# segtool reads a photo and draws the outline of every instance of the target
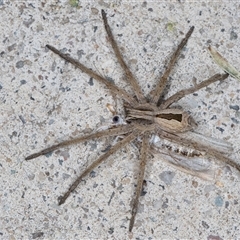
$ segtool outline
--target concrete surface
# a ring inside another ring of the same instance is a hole
[[[132,234],[127,233],[131,209],[130,205],[137,177],[138,151],[133,145],[126,147],[110,158],[90,175],[77,189],[62,206],[57,206],[57,198],[66,191],[70,184],[84,168],[101,154],[111,140],[99,140],[62,149],[47,157],[43,156],[28,162],[24,160],[26,156],[56,142],[89,132],[109,122],[112,117],[106,107],[107,102],[121,108],[121,101],[117,101],[105,87],[73,67],[45,48],[45,44],[50,44],[74,56],[87,66],[97,70],[100,74],[111,79],[120,86],[129,89],[122,77],[122,72],[108,43],[100,14],[101,8],[106,11],[113,31],[128,63],[138,79],[145,93],[149,92],[163,71],[169,57],[191,25],[195,25],[195,30],[171,75],[168,95],[209,77],[221,71],[210,57],[206,49],[209,44],[214,47],[238,69],[240,56],[240,5],[238,1],[104,1],[10,1],[0,0],[0,33],[0,126],[1,156],[0,169],[0,239],[209,239],[240,239],[240,192],[239,175],[233,168],[220,166],[218,170],[218,179],[211,183],[179,172],[156,157],[149,159],[145,178],[146,182],[145,195],[140,198],[140,208]],[[223,84],[217,83],[181,100],[179,104],[191,113],[199,124],[198,131],[205,135],[227,140],[234,145],[233,159],[240,164],[239,127],[240,118],[239,106],[240,82],[230,77]]]

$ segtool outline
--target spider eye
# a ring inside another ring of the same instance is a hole
[[[116,123],[114,124],[119,123],[120,119],[121,118],[117,115],[113,117],[112,119],[113,123]]]

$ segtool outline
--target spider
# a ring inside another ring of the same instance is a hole
[[[198,158],[204,152],[207,157],[214,158],[221,162],[226,163],[240,171],[240,166],[223,154],[224,150],[220,151],[216,148],[212,147],[207,143],[197,141],[196,139],[188,136],[192,134],[197,125],[192,117],[185,111],[175,108],[170,108],[171,105],[187,95],[195,92],[217,81],[223,81],[228,77],[228,73],[222,74],[216,74],[208,79],[190,88],[179,91],[167,99],[163,100],[163,95],[170,72],[178,58],[182,49],[186,44],[194,29],[193,25],[187,33],[178,46],[176,50],[172,55],[164,73],[155,87],[150,93],[148,97],[145,97],[137,81],[124,60],[110,28],[105,11],[103,9],[101,12],[104,25],[109,41],[124,73],[126,80],[132,88],[134,96],[129,95],[125,90],[120,88],[95,72],[68,55],[61,52],[52,46],[46,44],[46,47],[88,75],[104,84],[113,93],[123,100],[125,113],[125,124],[119,123],[119,115],[113,116],[113,124],[106,129],[99,130],[84,136],[62,142],[42,150],[25,158],[27,160],[33,159],[53,151],[59,148],[82,142],[96,138],[114,136],[121,136],[121,139],[114,144],[98,159],[88,166],[72,184],[63,196],[59,197],[59,205],[63,204],[69,196],[77,187],[83,179],[96,167],[117,151],[136,139],[139,141],[140,149],[140,163],[137,183],[131,211],[131,216],[129,224],[129,233],[133,228],[138,208],[139,199],[143,186],[145,168],[150,149],[153,144],[152,137],[157,135],[161,139],[165,139],[171,142],[180,144],[186,147],[190,147],[195,150],[189,154],[183,151],[175,150],[178,154],[183,155],[187,158]],[[184,170],[185,166],[180,169]]]

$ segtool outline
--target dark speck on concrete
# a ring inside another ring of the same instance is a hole
[[[112,200],[115,194],[115,192],[113,191],[108,202],[108,206],[110,206]]]
[[[162,207],[164,209],[168,208],[168,204],[166,203],[168,203],[168,199],[167,199],[163,202]]]
[[[88,82],[89,85],[92,86],[94,85],[93,78],[90,78]]]
[[[202,226],[206,229],[210,228],[209,227],[209,225],[204,221],[202,221]]]
[[[160,184],[159,185],[163,191],[164,189],[165,191],[165,186]]]
[[[115,228],[111,227],[108,232],[110,234],[114,233],[114,229]]]
[[[226,201],[225,204],[225,208],[228,208],[229,206],[229,201]]]
[[[121,184],[117,187],[117,191],[118,189],[120,193],[121,193],[123,189],[123,185]]]
[[[105,77],[108,81],[114,83],[114,80],[110,77]]]
[[[95,142],[91,143],[89,143],[90,147],[90,151],[92,151],[96,149],[97,147],[97,143]]]
[[[32,233],[32,238],[34,239],[42,237],[44,234],[43,232],[34,232],[36,233]]]
[[[60,86],[59,89],[60,90],[63,92],[66,92],[71,90],[72,89],[67,86],[66,87]]]
[[[239,121],[237,119],[233,118],[230,119],[236,124],[239,124]]]
[[[237,33],[233,31],[231,31],[230,36],[230,40],[236,40],[238,37]]]
[[[18,61],[16,64],[16,66],[18,69],[23,67],[24,65],[24,61]]]
[[[90,175],[91,179],[92,178],[96,177],[96,172],[95,171],[91,171],[89,175]]]
[[[222,134],[224,131],[224,129],[220,127],[216,127],[216,129],[218,129]]]
[[[141,196],[145,196],[147,193],[147,191],[143,191],[145,190],[141,191],[140,197]]]
[[[20,81],[21,85],[22,85],[26,84],[26,80],[22,80]]]
[[[221,237],[213,235],[209,235],[207,238],[207,240],[223,240]]]
[[[141,193],[140,197],[141,196],[145,196],[147,193],[146,189],[145,189],[147,185],[146,179],[145,181],[144,179]]]
[[[47,158],[51,157],[53,152],[50,152],[43,155],[47,157]]]
[[[83,55],[85,55],[84,51],[82,50],[78,50],[77,53],[79,59],[81,59]]]
[[[231,110],[232,109],[238,111],[239,110],[239,106],[237,105],[231,105],[229,106]]]
[[[109,145],[104,149],[100,151],[103,152],[103,153],[108,151],[111,147],[111,145]]]
[[[7,48],[9,52],[10,52],[16,48],[17,44],[15,43],[9,46],[7,47],[9,48]]]
[[[212,43],[212,40],[208,39],[210,40],[207,40],[207,43],[210,44]]]
[[[209,120],[213,120],[217,119],[216,115],[213,115],[211,119]]]
[[[27,123],[26,122],[22,115],[19,115],[19,117],[23,124]]]

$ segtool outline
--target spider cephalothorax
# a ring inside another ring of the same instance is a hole
[[[177,150],[170,146],[162,144],[169,150],[174,150],[173,154],[169,155],[172,159],[172,164],[176,166],[175,159],[182,160],[182,157],[197,159],[204,156],[217,159],[219,161],[224,162],[240,170],[240,166],[224,155],[227,149],[231,148],[230,144],[226,144],[221,141],[218,146],[210,146],[209,141],[205,139],[201,142],[200,135],[192,131],[197,125],[191,116],[185,111],[178,109],[170,108],[171,104],[176,102],[183,97],[209,85],[214,82],[223,80],[227,78],[229,74],[216,74],[208,79],[190,88],[182,90],[163,101],[161,99],[171,70],[177,59],[180,54],[181,49],[185,46],[195,27],[191,27],[185,37],[181,42],[172,56],[164,73],[157,85],[150,93],[148,98],[145,97],[137,81],[123,59],[107,21],[106,13],[102,9],[102,16],[108,37],[115,54],[125,74],[125,78],[132,88],[134,95],[129,95],[125,90],[118,87],[111,82],[85,66],[66,54],[64,54],[50,45],[46,45],[46,47],[90,76],[104,84],[113,93],[123,100],[126,116],[124,123],[120,122],[120,116],[115,115],[113,119],[113,125],[105,129],[99,130],[91,134],[59,143],[26,157],[26,161],[53,151],[58,148],[67,146],[95,138],[114,136],[122,136],[122,138],[114,144],[98,159],[85,169],[82,173],[73,183],[63,196],[59,200],[59,205],[63,204],[71,193],[73,192],[82,180],[85,177],[96,167],[107,158],[121,148],[135,139],[140,139],[140,163],[138,179],[131,214],[129,229],[130,233],[133,227],[138,207],[138,203],[143,184],[145,168],[149,151],[151,146],[157,140],[152,140],[154,136],[164,139],[177,144],[194,149],[190,154],[183,150]],[[192,170],[184,163],[179,169],[185,171],[192,174]],[[179,153],[179,158],[174,154]]]

